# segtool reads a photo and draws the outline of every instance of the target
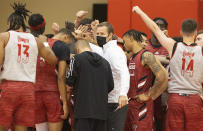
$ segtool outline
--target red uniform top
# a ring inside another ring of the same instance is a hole
[[[130,60],[129,64],[130,80],[130,88],[128,93],[128,97],[130,98],[134,98],[135,96],[143,93],[149,90],[150,87],[152,87],[154,78],[153,72],[149,69],[151,68],[144,67],[141,62],[142,55],[146,50],[142,49],[144,50],[139,51],[138,53],[133,55]]]
[[[151,41],[151,39],[150,39],[148,44],[146,48],[146,50],[150,51],[151,52],[155,55],[159,55],[162,56],[160,55],[164,56],[162,55],[166,56],[168,55],[168,53],[167,51],[163,46],[159,45],[154,45]]]
[[[51,65],[45,62],[44,59],[39,56],[38,55],[37,63],[37,67],[36,84],[36,91],[58,91],[57,80],[56,69],[56,65]],[[52,39],[48,39],[48,41],[47,41],[49,44],[50,48],[52,48],[53,44],[58,40]]]

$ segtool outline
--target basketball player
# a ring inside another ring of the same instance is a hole
[[[169,64],[170,70],[171,79],[168,86],[169,98],[168,103],[168,107],[166,127],[166,131],[201,131],[202,111],[201,109],[202,105],[202,101],[199,95],[202,93],[203,71],[203,50],[201,46],[197,46],[194,42],[195,38],[197,34],[197,29],[198,25],[196,21],[192,19],[188,19],[183,21],[181,27],[181,34],[183,37],[183,42],[176,43],[173,39],[167,37],[159,28],[156,23],[149,18],[138,6],[133,7],[133,11],[140,15],[143,20],[148,27],[155,35],[162,45],[168,52],[171,59]]]
[[[198,45],[203,46],[203,30],[200,30],[197,35],[196,40],[197,41],[195,41]]]
[[[129,103],[128,111],[125,128],[125,131],[152,131],[153,129],[153,100],[155,100],[158,96],[162,94],[167,87],[168,81],[168,74],[164,68],[151,52],[148,51],[144,49],[142,43],[144,39],[143,40],[142,35],[139,31],[133,30],[128,30],[124,35],[123,39],[126,50],[133,53],[133,55],[130,60],[129,64],[130,80],[130,88],[128,93]],[[154,74],[155,76],[155,82],[154,79]],[[154,85],[153,83],[154,80]]]
[[[157,98],[154,102],[154,113],[155,125],[156,131],[160,131],[164,130],[164,125],[166,112],[165,111],[167,106],[168,105],[164,103],[167,103],[167,92],[164,92],[162,95]],[[150,40],[149,41],[148,45],[146,47],[147,50],[153,53],[156,57],[166,69],[169,63],[168,54],[167,50],[162,46],[154,34],[153,32]],[[160,17],[157,17],[152,20],[159,26],[160,30],[162,30],[167,36],[168,30],[168,23],[165,19]],[[166,96],[166,98],[163,97]]]
[[[67,67],[69,63],[70,59],[70,52],[67,44],[65,42],[70,39],[68,38],[72,35],[70,31],[64,28],[60,30],[58,34],[53,37],[52,39],[48,39],[48,43],[49,45],[52,49],[58,59],[58,61],[57,65],[53,65],[53,66],[44,62],[43,59],[38,59],[37,69],[36,88],[36,101],[37,105],[36,114],[37,119],[36,120],[37,124],[41,123],[48,122],[49,130],[50,131],[61,131],[62,129],[63,124],[63,120],[67,118],[68,113],[67,104],[67,100],[65,82],[64,80]],[[63,105],[62,109],[61,102],[62,100]],[[61,101],[60,100],[60,95],[61,97]]]
[[[37,125],[36,126],[37,130],[42,131],[42,126],[44,122],[48,122],[49,130],[50,131],[61,131],[63,123],[63,118],[64,120],[67,116],[68,112],[67,111],[66,89],[64,81],[65,74],[67,66],[70,60],[70,52],[67,44],[65,43],[71,43],[72,35],[70,30],[64,28],[59,31],[52,39],[48,39],[48,43],[57,57],[58,61],[57,66],[54,65],[52,66],[46,63],[43,59],[39,58],[38,59],[37,67],[36,88],[36,121]],[[32,15],[31,15],[28,22],[30,26],[31,30],[32,33],[37,36],[42,35],[44,31],[45,27],[45,21],[44,17],[40,14],[34,14]],[[60,100],[60,96],[61,96],[63,105],[63,112],[61,112],[62,108]],[[56,74],[55,70],[57,70],[57,74]],[[45,126],[44,128],[43,130],[45,130]]]
[[[35,94],[34,86],[36,74],[36,70],[37,58],[38,54],[46,60],[50,64],[55,64],[57,60],[54,54],[49,47],[45,47],[41,41],[33,36],[33,35],[29,33],[25,33],[26,27],[24,21],[28,15],[29,11],[25,7],[25,5],[18,3],[19,4],[14,3],[12,6],[15,12],[11,14],[8,19],[8,32],[2,33],[0,35],[0,65],[2,65],[3,70],[0,74],[0,78],[2,81],[1,85],[2,89],[0,100],[0,131],[5,131],[6,127],[11,127],[11,121],[14,125],[15,131],[27,131],[27,127],[34,126],[34,122],[35,116],[34,112],[35,104],[35,97],[34,92]]]

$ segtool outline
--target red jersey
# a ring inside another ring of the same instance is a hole
[[[44,59],[39,56],[38,55],[37,63],[37,67],[36,84],[36,91],[58,91],[57,79],[56,70],[56,65],[51,65],[45,62]],[[53,39],[52,39],[48,39],[48,41],[47,41],[50,47],[51,49],[53,45],[57,40]]]
[[[146,50],[142,49],[144,50],[139,51],[138,53],[133,55],[130,60],[129,63],[130,80],[130,88],[128,92],[128,97],[131,98],[135,97],[135,96],[143,93],[149,90],[150,87],[152,87],[154,78],[153,72],[148,68],[143,66],[141,61],[142,55]]]
[[[162,46],[160,45],[154,45],[151,41],[151,40],[150,38],[148,45],[146,46],[146,50],[147,50],[153,53],[154,55],[167,56],[168,54],[167,50]]]

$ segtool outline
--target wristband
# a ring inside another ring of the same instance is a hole
[[[45,42],[43,43],[45,47],[49,47],[49,43],[47,42]]]

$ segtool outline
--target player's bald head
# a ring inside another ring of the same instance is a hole
[[[86,51],[90,51],[91,49],[89,44],[88,41],[84,40],[78,40],[75,44],[75,48],[76,52],[81,53],[81,52]],[[78,51],[79,51],[80,52],[78,52]]]

